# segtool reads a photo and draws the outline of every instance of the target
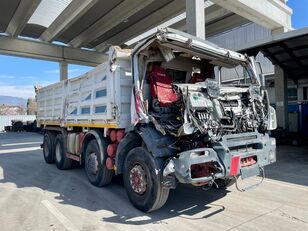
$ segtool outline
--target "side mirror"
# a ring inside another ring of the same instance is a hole
[[[277,127],[277,122],[276,113],[275,109],[271,106],[269,106],[269,110],[268,123],[268,130],[275,130]]]

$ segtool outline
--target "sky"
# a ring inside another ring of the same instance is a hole
[[[57,82],[59,79],[59,63],[57,62],[44,61],[35,59],[23,58],[8,56],[0,55],[0,95],[13,96],[25,98],[33,98],[35,94],[34,91],[34,85],[38,85],[45,86]],[[76,65],[69,64],[68,69],[68,77],[70,78],[78,76],[92,69],[93,67],[84,66]]]
[[[34,85],[40,85],[45,86],[58,81],[59,79],[59,64],[56,62],[45,61],[33,59],[0,55],[0,95],[13,96],[25,98],[34,97]],[[292,23],[294,28],[297,29],[308,26],[308,0],[288,0],[288,4],[293,10]],[[69,65],[68,70],[69,79],[70,78],[78,76],[92,69],[91,67],[76,65]]]
[[[292,22],[292,26],[296,29],[302,28],[304,27],[308,27],[308,0],[288,0],[287,5],[293,9]]]

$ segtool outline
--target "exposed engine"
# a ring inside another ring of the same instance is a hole
[[[179,137],[179,141],[187,148],[194,148],[202,147],[221,140],[224,135],[251,132],[257,131],[264,134],[267,129],[269,104],[267,93],[258,81],[254,73],[250,73],[252,68],[246,63],[242,62],[228,63],[224,58],[219,62],[215,59],[201,59],[193,55],[183,53],[169,49],[164,49],[158,44],[156,44],[144,51],[140,57],[141,62],[149,62],[143,66],[144,77],[142,84],[146,81],[148,87],[144,87],[145,104],[145,110],[149,116],[149,119],[162,134],[169,134],[175,137]],[[229,69],[235,70],[239,66],[247,75],[246,79],[241,83],[225,85],[221,85],[221,64],[225,66]],[[251,78],[251,83],[247,84],[246,81],[247,77]],[[166,52],[172,56],[170,60],[164,52]]]
[[[211,141],[219,141],[224,134],[259,131],[265,133],[267,121],[267,97],[260,88],[255,86],[245,87],[224,87],[218,86],[218,83],[212,80],[204,82],[195,84],[174,84],[173,89],[178,97],[177,100],[166,107],[162,106],[160,110],[156,108],[157,113],[153,113],[154,118],[157,120],[164,131],[178,137],[194,135],[202,137],[204,144],[204,139]]]

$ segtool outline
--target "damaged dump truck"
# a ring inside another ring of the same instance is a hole
[[[123,174],[124,184],[128,196],[133,205],[140,210],[149,212],[158,209],[164,205],[168,197],[170,189],[175,189],[178,183],[191,184],[195,186],[225,188],[235,183],[240,191],[246,190],[237,186],[237,179],[260,175],[264,179],[264,166],[276,162],[276,148],[275,139],[269,137],[268,131],[276,128],[276,112],[269,104],[268,94],[264,86],[264,77],[258,73],[254,59],[232,51],[220,48],[213,44],[181,32],[166,28],[159,31],[154,35],[136,46],[134,50],[125,50],[112,46],[109,51],[109,60],[82,76],[57,83],[37,90],[38,114],[38,125],[44,129],[43,153],[46,163],[55,163],[59,169],[69,169],[75,161],[84,166],[87,178],[95,186],[105,186],[111,182],[113,175]]]

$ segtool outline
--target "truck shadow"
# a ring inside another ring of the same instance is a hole
[[[169,196],[167,203],[160,209],[151,213],[143,213],[136,209],[131,205],[129,206],[132,212],[126,211],[121,211],[115,210],[113,216],[101,218],[105,222],[126,224],[135,225],[141,225],[150,223],[155,224],[167,223],[167,219],[174,217],[180,217],[184,219],[194,220],[205,219],[212,216],[224,211],[225,209],[224,205],[219,205],[216,201],[224,197],[229,191],[225,190],[211,189],[205,191],[200,187],[195,187],[188,185],[179,185],[176,190],[171,190]]]
[[[164,207],[157,211],[150,213],[143,213],[132,206],[125,192],[121,179],[118,176],[109,186],[102,188],[98,188],[90,184],[87,179],[82,168],[76,168],[65,171],[60,171],[53,165],[45,164],[40,150],[37,151],[5,154],[0,154],[0,166],[3,171],[3,179],[0,178],[0,188],[5,186],[6,182],[15,184],[17,188],[22,189],[30,193],[38,193],[42,200],[50,198],[50,194],[58,203],[71,205],[95,212],[105,210],[104,214],[109,214],[109,216],[102,216],[101,221],[105,222],[127,224],[139,225],[151,223],[154,224],[167,223],[167,219],[174,217],[180,217],[184,219],[204,219],[224,211],[225,207],[214,202],[227,195],[228,191],[224,190],[211,189],[207,191],[192,186],[182,185],[175,190],[171,190],[168,200]]]

